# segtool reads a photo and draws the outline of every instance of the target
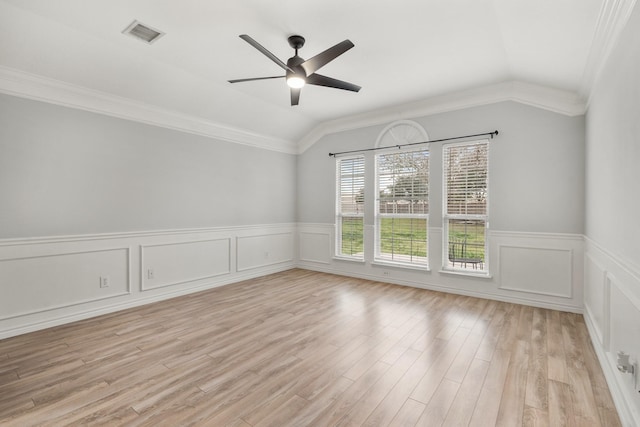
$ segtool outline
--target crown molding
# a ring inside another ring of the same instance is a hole
[[[392,121],[415,118],[441,113],[507,101],[513,101],[569,116],[576,116],[583,115],[586,110],[586,106],[582,99],[575,93],[517,81],[510,81],[434,97],[414,103],[404,104],[325,122],[319,125],[301,139],[299,146],[301,154],[326,135],[334,133],[388,123]]]
[[[156,126],[224,141],[291,154],[297,154],[297,146],[295,142],[271,137],[224,125],[200,118],[183,114],[144,103],[29,73],[7,67],[0,66],[0,93],[87,111]]]
[[[620,35],[627,23],[635,6],[636,0],[604,0],[599,14],[592,44],[579,88],[579,94],[582,98],[587,100],[586,106],[590,105],[591,97],[597,84],[604,66],[608,60],[611,52],[617,42]]]

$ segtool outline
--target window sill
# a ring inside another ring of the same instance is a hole
[[[384,260],[375,260],[371,262],[371,266],[390,267],[422,271],[427,272],[431,271],[428,265],[421,265],[402,263]]]
[[[347,257],[335,256],[334,255],[333,260],[339,261],[343,261],[355,263],[359,263],[364,264],[365,262],[364,258],[355,258]]]
[[[442,269],[438,272],[442,274],[453,275],[464,276],[485,279],[492,279],[492,275],[488,272],[476,272],[464,270]]]

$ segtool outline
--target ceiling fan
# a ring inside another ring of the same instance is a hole
[[[281,78],[285,78],[288,86],[290,87],[291,101],[291,105],[298,105],[299,101],[301,88],[306,84],[328,87],[357,92],[362,88],[357,85],[315,73],[319,69],[345,52],[355,46],[351,41],[345,40],[309,59],[305,60],[298,55],[298,50],[304,46],[305,41],[304,37],[297,35],[293,35],[288,38],[289,45],[295,50],[295,55],[287,60],[286,64],[248,35],[245,34],[238,36],[258,50],[287,72],[284,76],[261,77],[229,80],[230,83],[235,83],[251,81]]]

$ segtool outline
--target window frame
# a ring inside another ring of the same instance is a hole
[[[429,251],[428,247],[429,237],[429,207],[431,158],[431,152],[428,146],[421,148],[415,148],[411,150],[403,150],[399,152],[397,150],[384,150],[376,154],[374,159],[375,169],[374,192],[375,190],[374,233],[374,264],[385,265],[389,265],[422,270],[429,270]],[[427,161],[427,184],[426,189],[427,213],[380,213],[380,206],[381,200],[380,195],[381,190],[380,185],[381,181],[380,160],[382,156],[405,154],[409,153],[426,153]],[[424,220],[425,234],[425,239],[424,244],[426,255],[423,261],[413,261],[414,255],[408,255],[409,260],[393,259],[383,255],[382,250],[382,220],[386,218]]]
[[[336,211],[335,240],[336,244],[334,250],[334,256],[339,259],[343,259],[357,261],[364,261],[364,255],[366,244],[366,240],[364,234],[364,217],[366,206],[365,204],[366,200],[364,193],[361,212],[351,213],[346,213],[342,211],[342,187],[341,183],[343,178],[341,165],[343,161],[352,161],[358,159],[362,161],[362,187],[364,192],[366,192],[366,161],[364,155],[353,155],[336,158]],[[343,244],[343,218],[360,218],[362,222],[362,250],[361,255],[346,254],[342,252]]]
[[[461,142],[444,143],[442,147],[442,217],[443,225],[442,248],[442,272],[483,277],[490,277],[489,229],[490,217],[490,149],[489,139],[476,140]],[[485,214],[448,214],[448,208],[449,190],[447,177],[449,169],[449,158],[448,149],[455,147],[475,146],[479,145],[486,145],[486,189]],[[449,224],[450,220],[475,221],[484,221],[484,257],[482,263],[482,268],[457,267],[451,264],[449,257],[449,250],[450,246],[449,235]]]

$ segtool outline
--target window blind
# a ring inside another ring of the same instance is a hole
[[[364,205],[364,158],[360,157],[358,158],[344,159],[340,159],[339,178],[339,211],[343,214],[356,214],[362,212]]]
[[[488,163],[488,142],[449,146],[444,148],[444,163],[446,174],[446,213],[452,215],[487,215],[487,185]]]
[[[429,210],[428,200],[429,176],[429,151],[424,149],[419,151],[385,154],[378,155],[378,179],[379,213],[412,214],[427,214]]]
[[[429,152],[426,148],[418,151],[385,153],[377,155],[377,192],[378,198],[376,216],[376,245],[375,252],[377,260],[404,264],[428,266],[427,247],[428,221],[429,205],[428,201],[429,191]]]
[[[364,203],[365,169],[364,156],[339,159],[337,165],[337,183],[336,222],[337,236],[336,255],[341,256],[351,257],[360,259],[364,257],[363,245],[364,235]]]

